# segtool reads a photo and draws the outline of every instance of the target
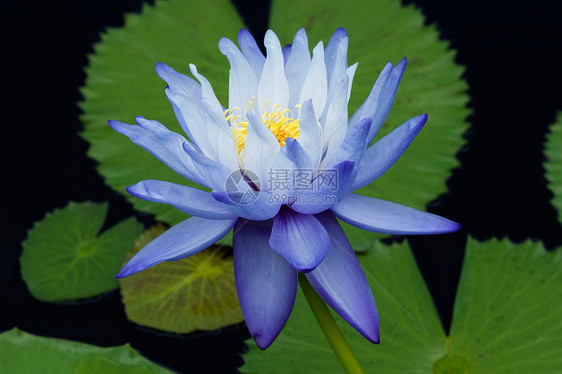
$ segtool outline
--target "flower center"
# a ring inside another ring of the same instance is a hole
[[[286,137],[298,139],[300,132],[299,119],[294,119],[291,110],[287,108],[283,108],[280,104],[275,104],[270,112],[266,111],[268,102],[265,102],[264,112],[261,116],[262,121],[275,136],[280,146],[284,146]],[[248,120],[236,122],[235,124],[235,120],[243,118],[239,115],[234,114],[242,109],[237,107],[224,111],[226,121],[231,121],[232,125],[231,129],[234,137],[239,155],[243,154],[246,143]],[[246,104],[246,110],[253,105],[254,97]]]

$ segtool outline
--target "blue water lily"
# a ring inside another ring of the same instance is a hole
[[[128,188],[129,193],[145,200],[169,204],[192,216],[171,228],[137,253],[117,276],[125,277],[164,261],[178,260],[195,254],[219,240],[233,229],[233,250],[236,285],[241,307],[249,330],[260,348],[265,349],[273,342],[287,321],[294,304],[297,285],[297,272],[302,272],[325,302],[371,342],[379,342],[379,321],[374,299],[364,273],[337,219],[366,230],[389,234],[411,235],[448,233],[460,229],[458,224],[444,218],[394,203],[351,193],[381,176],[402,154],[427,121],[425,114],[412,118],[369,147],[389,112],[406,65],[406,58],[394,66],[390,62],[385,66],[362,106],[349,119],[347,107],[357,64],[347,65],[348,37],[344,29],[336,30],[325,49],[320,41],[310,54],[305,29],[297,31],[292,45],[282,48],[276,34],[270,30],[265,35],[266,58],[248,31],[242,29],[238,36],[239,49],[230,39],[222,38],[218,46],[230,63],[228,109],[221,106],[208,80],[190,65],[195,80],[179,73],[162,63],[155,64],[157,73],[168,85],[165,92],[187,137],[170,131],[157,121],[137,117],[138,126],[109,120],[111,128],[125,135],[184,177],[211,190],[205,191],[164,181],[144,180]]]

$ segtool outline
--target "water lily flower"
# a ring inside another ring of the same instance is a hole
[[[364,273],[336,217],[359,228],[382,233],[403,235],[448,233],[460,229],[458,224],[444,218],[394,203],[352,193],[381,176],[404,152],[427,120],[425,113],[409,120],[369,147],[389,112],[406,65],[406,58],[394,66],[390,63],[385,66],[362,106],[349,119],[347,107],[357,64],[347,65],[348,37],[344,29],[336,30],[326,47],[320,41],[310,54],[305,29],[297,31],[292,45],[282,48],[276,34],[270,30],[265,35],[266,58],[248,31],[240,30],[237,47],[230,39],[222,38],[218,47],[230,62],[228,109],[222,106],[207,79],[191,64],[190,70],[196,80],[178,73],[165,64],[156,63],[156,72],[167,84],[165,93],[187,138],[171,131],[157,121],[136,117],[136,126],[109,120],[112,128],[128,137],[178,173],[197,184],[209,188],[211,192],[159,180],[144,180],[128,188],[129,193],[142,199],[171,205],[192,216],[171,228],[137,253],[117,276],[125,277],[162,262],[181,259],[195,254],[219,240],[233,229],[233,250],[236,285],[241,307],[249,330],[260,348],[265,349],[273,342],[287,321],[295,301],[298,271],[304,273],[315,290],[335,311],[371,342],[379,343],[379,321],[374,299]]]

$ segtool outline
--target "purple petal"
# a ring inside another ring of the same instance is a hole
[[[292,210],[287,207],[282,207],[278,214],[274,218],[272,231],[269,240],[269,244],[273,250],[282,256],[297,270],[303,272],[307,272],[317,267],[319,263],[323,260],[330,246],[330,242],[328,234],[320,222],[312,215],[301,214]]]
[[[427,114],[423,114],[409,120],[378,141],[365,152],[361,161],[358,165],[358,172],[353,186],[353,190],[360,188],[367,185],[385,173],[403,153],[423,127],[427,120]]]
[[[245,29],[240,29],[238,36],[238,43],[240,47],[242,53],[254,72],[257,78],[259,79],[265,62],[265,58],[258,46],[255,40],[249,31]]]
[[[262,349],[267,348],[278,335],[284,326],[292,310],[295,301],[297,282],[297,273],[290,264],[272,250],[268,243],[272,225],[271,221],[251,221],[241,220],[235,225],[233,241],[233,249],[234,267],[236,286],[241,307],[247,326],[257,345]]]
[[[328,232],[330,237],[331,247],[323,262],[315,269],[306,275],[312,286],[327,304],[366,338],[373,343],[379,343],[379,320],[376,305],[370,288],[361,266],[343,231],[332,213],[325,212],[316,216]]]
[[[386,234],[403,235],[438,234],[448,233],[456,231],[460,229],[461,225],[437,215],[421,211],[395,203],[354,194],[349,194],[345,199],[331,208],[332,212],[339,218],[348,223],[362,229]]]
[[[169,182],[154,180],[145,180],[127,188],[127,191],[134,196],[142,199],[159,203],[169,204],[182,211],[188,214],[205,218],[214,219],[228,219],[237,217],[228,206],[215,200],[211,193],[201,190]]]
[[[308,214],[316,214],[328,209],[335,205],[346,197],[352,187],[354,168],[354,162],[349,161],[345,161],[329,169],[320,170],[321,173],[314,179],[308,190],[299,190],[296,200],[292,203],[291,208],[299,213]]]
[[[115,278],[122,278],[146,269],[159,263],[165,261],[170,261],[182,259],[191,256],[208,247],[226,235],[233,227],[237,219],[219,220],[213,220],[196,217],[192,217],[169,229],[152,241],[131,258],[129,261],[118,274]]]

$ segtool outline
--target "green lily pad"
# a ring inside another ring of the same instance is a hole
[[[356,110],[368,95],[378,75],[387,62],[397,63],[405,56],[408,60],[408,66],[402,79],[391,111],[376,140],[409,119],[428,112],[428,121],[424,128],[404,154],[388,172],[371,184],[357,191],[357,193],[395,202],[423,210],[429,202],[447,191],[446,182],[452,169],[460,165],[455,156],[465,143],[462,134],[469,128],[466,119],[470,112],[466,105],[469,101],[467,84],[461,77],[465,68],[454,63],[455,51],[449,48],[449,43],[441,40],[435,25],[425,26],[423,14],[412,6],[403,7],[398,0],[361,0],[350,2],[346,0],[309,0],[305,1],[273,0],[270,19],[271,28],[276,31],[283,43],[290,43],[298,28],[305,27],[311,45],[322,39],[325,45],[336,28],[344,26],[349,36],[348,62],[352,63],[359,62],[353,85],[349,108],[350,115]],[[370,247],[373,240],[382,234],[369,233],[344,223],[342,226],[355,250],[363,250]]]
[[[547,252],[540,244],[529,242],[519,244],[494,240],[482,243],[469,239],[462,273],[456,299],[451,334],[446,337],[433,303],[407,244],[395,244],[390,248],[378,243],[366,254],[358,256],[370,282],[376,299],[381,321],[381,345],[372,345],[338,317],[339,324],[367,373],[421,374],[484,373],[558,373],[562,363],[559,348],[562,344],[562,274],[559,270],[562,265],[562,250]],[[299,291],[294,310],[286,327],[268,350],[260,351],[252,341],[248,340],[249,351],[242,356],[246,364],[239,370],[244,373],[332,373],[339,364]]]
[[[549,182],[549,186],[553,194],[552,203],[559,213],[559,221],[561,220],[562,204],[562,152],[560,151],[562,148],[562,112],[560,112],[555,123],[550,126],[550,132],[547,136],[547,140],[545,144],[545,153],[547,160],[545,163],[546,177]]]
[[[22,243],[23,251],[20,260],[22,277],[32,295],[41,301],[55,301],[70,300],[90,297],[116,289],[118,284],[115,278],[124,257],[131,248],[134,240],[143,231],[143,226],[133,216],[100,233],[108,211],[108,203],[96,203],[90,202],[78,203],[70,202],[66,207],[47,214],[43,220],[36,223],[29,232],[26,240]]]
[[[70,374],[119,374],[123,373],[140,374],[146,374],[171,373],[171,372],[153,363],[142,356],[127,344],[122,346],[102,348],[92,345],[60,339],[36,336],[15,328],[0,334],[0,373],[9,373],[42,374],[47,373]]]
[[[296,31],[303,26],[307,29],[311,46],[322,38],[325,42],[337,27],[345,26],[350,36],[349,61],[360,61],[350,103],[352,113],[368,94],[384,64],[389,61],[397,62],[404,56],[409,57],[409,65],[387,123],[380,132],[385,134],[408,119],[425,112],[429,113],[429,122],[411,147],[396,165],[375,183],[359,191],[363,194],[398,202],[421,209],[430,201],[446,191],[445,182],[451,169],[459,165],[455,155],[464,142],[461,136],[467,127],[465,120],[470,111],[464,106],[468,102],[467,85],[461,78],[464,69],[454,63],[454,52],[439,37],[435,27],[424,26],[424,17],[412,7],[401,7],[400,1],[388,0],[374,2],[358,1],[351,6],[345,1],[282,1],[272,1],[271,24],[283,42],[290,43]],[[211,82],[221,102],[227,103],[228,68],[227,59],[218,51],[217,42],[222,35],[236,41],[237,30],[244,26],[231,3],[225,0],[208,2],[171,0],[144,7],[141,15],[128,15],[123,29],[110,29],[96,46],[87,69],[87,83],[81,90],[86,100],[81,104],[85,129],[82,135],[91,145],[88,155],[99,162],[98,170],[113,189],[126,195],[136,209],[153,214],[161,221],[174,224],[186,218],[184,214],[167,205],[151,203],[129,196],[124,188],[144,179],[157,179],[192,185],[132,142],[111,130],[106,122],[109,118],[131,123],[136,114],[159,120],[174,131],[182,132],[163,93],[164,84],[155,74],[152,67],[155,62],[161,61],[186,74],[189,61],[195,63]],[[368,233],[344,224],[345,229],[356,251],[368,248],[376,234]],[[227,237],[221,243],[232,243]]]
[[[154,70],[155,62],[164,62],[179,72],[189,75],[189,63],[194,63],[198,69],[211,83],[215,92],[222,103],[227,103],[229,61],[218,51],[218,40],[224,36],[236,41],[238,31],[245,26],[230,0],[201,1],[195,0],[173,0],[169,1],[156,1],[154,6],[145,4],[140,14],[126,14],[124,28],[110,28],[94,47],[94,54],[89,56],[89,65],[86,69],[87,81],[81,92],[85,99],[80,105],[84,113],[81,119],[84,125],[83,138],[91,144],[87,155],[99,162],[98,170],[110,187],[126,196],[135,209],[155,215],[158,221],[174,224],[186,219],[187,215],[170,206],[146,201],[133,197],[124,188],[145,179],[163,180],[186,185],[198,186],[174,172],[143,149],[110,128],[107,123],[110,119],[130,123],[139,115],[160,121],[172,131],[183,133],[174,115],[173,110],[164,93],[166,83],[159,78]]]
[[[123,301],[128,319],[140,325],[178,333],[187,333],[197,330],[213,330],[244,321],[235,288],[231,249],[227,247],[212,246],[201,252],[182,260],[161,263],[141,272],[119,280]],[[135,249],[129,254],[131,256],[166,230],[163,225],[158,225],[146,231],[135,244]]]

